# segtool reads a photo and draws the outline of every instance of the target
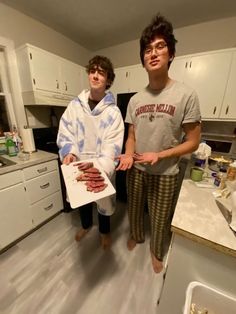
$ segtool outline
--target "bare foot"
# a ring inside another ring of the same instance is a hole
[[[101,247],[105,250],[106,250],[110,249],[111,245],[111,237],[109,233],[107,234],[100,234],[101,238]]]
[[[75,240],[78,242],[89,232],[91,228],[85,229],[81,228],[76,234],[75,236]]]
[[[132,238],[130,237],[127,242],[127,247],[129,251],[131,251],[135,248],[136,244],[136,241]]]
[[[160,273],[162,271],[163,267],[163,262],[157,259],[153,253],[151,251],[151,256],[153,269],[155,273]]]

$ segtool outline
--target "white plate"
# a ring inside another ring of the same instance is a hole
[[[85,204],[96,201],[102,198],[112,195],[116,193],[116,191],[108,178],[106,174],[99,166],[95,159],[88,159],[87,160],[83,160],[80,162],[93,162],[94,167],[98,168],[105,180],[105,183],[109,185],[102,191],[97,193],[88,191],[84,181],[76,181],[76,177],[83,172],[73,165],[79,162],[78,161],[67,165],[61,165],[61,167],[66,187],[69,200],[72,208],[76,208]]]

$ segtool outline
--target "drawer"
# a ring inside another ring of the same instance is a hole
[[[63,205],[61,191],[57,192],[30,206],[30,208],[33,220],[33,225],[36,226],[38,225],[59,211],[63,209]]]
[[[30,179],[38,177],[44,174],[46,174],[58,168],[58,164],[57,160],[53,160],[51,161],[39,164],[26,168],[23,169],[24,176],[25,180],[30,180]]]
[[[0,175],[0,189],[3,189],[16,184],[23,182],[23,179],[21,171],[19,170],[20,171],[15,171]]]
[[[59,174],[58,171],[54,171],[47,174],[43,175],[39,177],[28,181],[27,180],[25,184],[30,202],[30,204],[32,204],[44,198],[57,191],[61,191]]]

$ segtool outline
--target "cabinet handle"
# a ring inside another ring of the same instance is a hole
[[[187,68],[188,64],[188,62],[185,63],[185,68]]]
[[[216,107],[215,105],[213,112],[214,115],[216,111]]]
[[[69,90],[68,89],[67,84],[68,83],[64,82],[65,86],[65,91]]]
[[[190,69],[191,68],[192,62],[192,60],[189,65]]]
[[[48,168],[46,167],[42,168],[37,170],[38,173],[42,173],[48,170]]]
[[[126,72],[126,79],[128,76],[128,72]]]
[[[229,106],[228,105],[225,112],[226,116],[228,114]]]
[[[56,82],[56,88],[59,89],[59,83],[57,79]]]
[[[40,185],[41,190],[42,189],[45,189],[49,187],[50,185],[49,181],[48,183],[44,184],[45,185]]]
[[[36,85],[36,82],[34,78],[33,79],[33,84]]]
[[[49,210],[53,208],[53,204],[52,202],[49,206],[45,207],[44,206],[44,210],[48,211]]]

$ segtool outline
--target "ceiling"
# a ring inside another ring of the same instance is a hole
[[[89,50],[94,51],[121,43],[139,38],[142,31],[156,13],[159,12],[167,17],[172,23],[174,28],[178,28],[208,21],[236,16],[236,0],[118,0],[17,0],[0,0],[3,3],[43,23],[66,36]]]

